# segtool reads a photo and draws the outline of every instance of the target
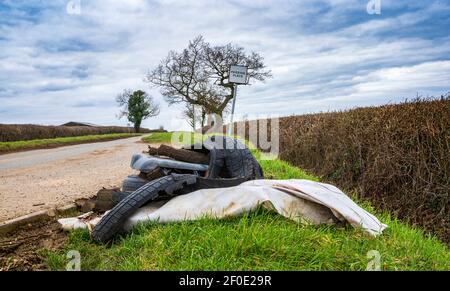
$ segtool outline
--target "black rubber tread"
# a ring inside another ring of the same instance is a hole
[[[194,147],[197,147],[196,151],[207,153],[209,152],[210,158],[208,173],[208,178],[230,178],[245,177],[257,179],[263,179],[263,174],[262,170],[257,160],[253,156],[248,148],[241,142],[233,138],[219,135],[220,136],[211,136],[201,144],[193,145],[185,148],[187,149],[194,150]]]
[[[210,162],[208,170],[208,177],[213,179],[223,177],[221,178],[228,177],[232,178],[231,177],[228,173],[224,173],[225,167],[225,151],[221,149],[212,149],[210,152]]]
[[[253,157],[252,153],[247,149],[231,149],[226,151],[225,166],[232,177],[253,177],[255,172],[254,170]]]
[[[102,242],[107,242],[119,231],[126,219],[132,215],[135,211],[149,201],[155,199],[162,192],[171,195],[175,191],[182,188],[187,184],[187,185],[195,183],[196,179],[196,175],[176,175],[174,174],[157,179],[146,184],[123,199],[109,212],[105,215],[95,227],[92,232],[92,238],[97,241]]]
[[[208,172],[208,178],[216,179],[219,178],[238,178],[261,179],[263,178],[262,170],[259,164],[250,151],[244,144],[237,140],[229,137],[221,136],[211,136],[205,143],[205,148],[210,149],[210,160]]]
[[[188,185],[182,189],[179,193],[180,194],[186,194],[191,193],[195,191],[203,189],[224,188],[232,187],[237,186],[251,179],[246,178],[242,178],[220,179],[214,179],[202,177],[197,177],[197,180],[195,184]]]
[[[130,175],[132,176],[128,176],[123,182],[122,187],[122,192],[127,193],[131,193],[135,191],[149,182],[149,180],[146,180],[136,175]]]

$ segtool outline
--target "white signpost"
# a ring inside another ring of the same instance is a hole
[[[247,84],[247,72],[248,68],[245,66],[235,65],[231,65],[230,68],[229,77],[229,81],[230,83],[239,84]]]
[[[234,85],[233,99],[231,117],[230,124],[228,130],[228,134],[231,135],[234,127],[233,125],[233,121],[236,101],[237,95],[237,86],[243,84],[247,84],[248,80],[248,67],[246,66],[236,65],[232,65],[230,66],[229,77],[229,83],[233,83]]]

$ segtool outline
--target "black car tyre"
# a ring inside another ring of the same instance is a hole
[[[122,188],[122,192],[127,193],[131,193],[135,191],[143,186],[149,182],[148,180],[143,179],[136,175],[131,175],[133,176],[129,176],[123,181]]]
[[[194,184],[196,181],[196,175],[179,175],[174,174],[151,181],[124,198],[110,211],[106,214],[94,228],[92,232],[92,238],[97,241],[102,242],[107,242],[119,231],[126,219],[132,215],[136,210],[148,202],[155,199],[162,193],[171,195],[173,193],[177,190],[181,189],[186,185]]]
[[[208,172],[208,178],[234,178],[263,179],[263,174],[260,165],[246,146],[236,139],[222,136],[211,136],[205,143],[206,148],[210,150],[210,162]]]

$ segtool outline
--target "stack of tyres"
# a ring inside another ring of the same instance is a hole
[[[95,227],[92,232],[93,239],[100,242],[107,242],[120,230],[126,219],[136,212],[137,209],[149,202],[153,201],[162,195],[168,197],[184,194],[201,189],[214,188],[222,188],[236,186],[246,181],[263,178],[263,173],[259,164],[248,148],[239,141],[230,137],[218,136],[212,136],[199,147],[193,146],[192,150],[198,149],[209,154],[209,160],[210,160],[206,177],[200,177],[195,174],[170,174],[152,181],[148,181],[137,176],[130,176],[125,179],[122,190],[128,194],[110,211],[105,214],[101,220]]]

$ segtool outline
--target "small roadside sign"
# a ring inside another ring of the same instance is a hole
[[[231,65],[230,68],[229,73],[229,77],[228,81],[233,84],[233,99],[231,115],[230,125],[228,128],[228,134],[231,135],[232,133],[234,113],[235,111],[235,107],[237,95],[237,89],[238,85],[243,84],[247,84],[248,80],[248,68],[247,66],[237,65]]]
[[[247,75],[248,67],[246,66],[236,65],[232,65],[230,66],[229,77],[229,81],[230,83],[241,84],[247,84]]]

